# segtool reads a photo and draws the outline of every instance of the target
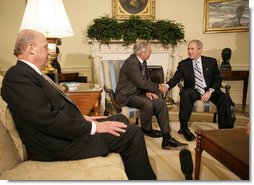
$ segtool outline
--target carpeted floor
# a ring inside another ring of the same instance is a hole
[[[165,150],[161,149],[162,138],[152,138],[145,136],[146,143],[150,160],[153,168],[157,176],[158,180],[168,180],[181,181],[186,179],[181,171],[179,159],[179,150]],[[230,171],[220,163],[207,153],[208,152],[203,151],[202,155],[200,175],[200,180],[218,181],[219,180],[241,180],[240,178]],[[184,142],[189,144],[188,148],[192,154],[193,162],[194,164],[195,154],[194,148],[196,147],[196,141],[187,142],[183,137],[183,136],[178,134],[177,132],[179,128],[178,115],[178,110],[177,106],[171,106],[169,109],[170,124],[171,130],[171,135],[180,142]],[[194,133],[195,129],[201,129],[205,130],[210,129],[218,129],[217,123],[212,123],[213,114],[199,113],[193,113],[191,119],[189,123],[190,130]],[[237,111],[236,116],[235,128],[242,127],[246,128],[249,118],[245,116],[241,113]],[[159,129],[155,118],[153,124],[154,129]]]
[[[153,138],[145,136],[146,143],[150,160],[153,168],[157,176],[158,180],[173,180],[180,181],[186,179],[181,171],[179,157],[179,150],[165,150],[161,149],[161,145],[162,139],[160,138]],[[240,178],[230,171],[220,163],[207,153],[208,152],[203,151],[202,155],[200,176],[200,180],[241,180]],[[171,135],[176,139],[181,142],[189,144],[188,148],[192,154],[193,164],[195,157],[195,153],[194,149],[196,146],[196,141],[187,142],[183,137],[183,136],[178,134],[177,131],[179,127],[179,121],[174,121],[170,123],[171,129]],[[204,130],[211,129],[217,129],[217,125],[213,123],[203,122],[190,122],[190,128],[193,133],[198,127]],[[154,128],[159,129],[156,122],[154,122]],[[242,127],[241,125],[236,127]]]

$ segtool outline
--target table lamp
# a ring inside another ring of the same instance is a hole
[[[28,0],[27,3],[22,21],[20,28],[20,31],[24,29],[32,29],[40,32],[44,34],[48,41],[48,47],[50,51],[50,55],[49,59],[48,66],[43,73],[51,73],[56,71],[51,65],[51,60],[57,57],[56,51],[56,47],[57,43],[61,38],[73,36],[73,31],[67,15],[63,4],[62,0]]]

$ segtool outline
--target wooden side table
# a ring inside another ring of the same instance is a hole
[[[221,76],[223,80],[234,81],[239,80],[243,80],[244,83],[243,88],[242,107],[242,112],[245,112],[246,102],[247,95],[248,83],[249,75],[249,71],[221,71]]]
[[[196,130],[197,138],[196,142],[195,155],[195,179],[198,180],[200,175],[200,167],[202,152],[204,150],[207,152],[217,160],[242,179],[247,180],[249,179],[249,136],[246,132],[246,128],[235,128],[231,129],[207,130]]]
[[[76,104],[83,115],[88,115],[93,108],[94,111],[96,116],[100,114],[101,96],[102,89],[101,87],[97,88],[95,88],[95,84],[87,83],[80,83],[79,87],[75,90],[71,91],[67,90],[64,91],[70,98]]]

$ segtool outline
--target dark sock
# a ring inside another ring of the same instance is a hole
[[[184,121],[185,120],[180,120],[180,129],[184,130],[187,129],[188,129],[188,122]]]
[[[169,132],[167,132],[163,134],[162,137],[163,137],[163,141],[167,141],[172,138]]]

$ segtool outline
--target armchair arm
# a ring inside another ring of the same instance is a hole
[[[229,91],[231,87],[231,86],[227,84],[224,82],[222,82],[221,85],[221,87],[225,89],[227,95],[230,96],[230,92]]]
[[[225,93],[229,96],[230,96],[230,88],[232,87],[224,82],[222,82],[221,85],[221,87],[225,89]],[[181,92],[183,89],[183,82],[179,82],[178,85],[178,86],[180,89]]]
[[[111,100],[113,106],[117,112],[118,113],[122,112],[122,109],[120,105],[116,102],[115,97],[114,91],[110,88],[107,88],[104,84],[104,89],[106,93],[107,93]]]

